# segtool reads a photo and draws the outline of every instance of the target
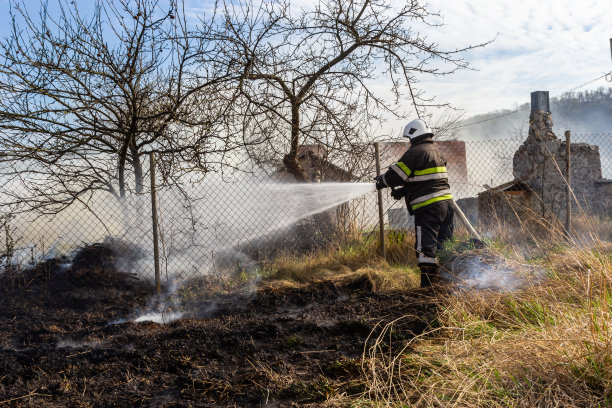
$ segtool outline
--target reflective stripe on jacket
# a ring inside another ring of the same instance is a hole
[[[446,158],[437,148],[430,135],[413,141],[411,146],[397,163],[393,164],[383,176],[384,183],[390,187],[405,186],[407,192],[406,199],[408,207],[411,213],[433,203],[445,200],[452,199],[446,168]]]

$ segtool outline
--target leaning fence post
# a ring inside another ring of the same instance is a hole
[[[565,226],[567,235],[569,238],[572,225],[571,214],[571,147],[570,138],[571,132],[566,130],[565,134],[566,140],[566,224]]]
[[[384,220],[382,190],[377,191],[378,198],[379,218],[380,240],[381,256],[386,260],[386,247],[385,243]],[[375,151],[376,173],[379,177],[381,174],[379,144],[378,142],[374,142]]]
[[[154,266],[155,270],[155,277],[156,293],[159,294],[161,293],[160,264],[159,259],[158,232],[158,225],[156,195],[155,168],[155,155],[152,151],[149,156],[150,158],[150,168],[151,190],[152,221],[153,233]]]

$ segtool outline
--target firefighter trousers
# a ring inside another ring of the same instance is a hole
[[[436,256],[437,250],[441,248],[444,241],[451,238],[453,233],[453,224],[454,210],[450,200],[444,200],[425,206],[414,214],[416,235],[415,246],[419,267],[421,271],[421,287],[429,286],[438,279],[439,269]]]

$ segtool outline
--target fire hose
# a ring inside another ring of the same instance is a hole
[[[482,245],[483,241],[478,233],[473,227],[461,209],[452,198],[451,200],[450,200],[454,209],[454,213],[456,214],[463,224],[466,229],[471,235],[474,239],[475,237]]]
[[[472,236],[482,243],[482,240],[480,236],[477,232],[473,227],[461,209],[452,198],[451,200],[450,200],[453,206],[455,214],[457,215],[462,222],[465,227]]]

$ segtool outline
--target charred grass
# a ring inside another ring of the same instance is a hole
[[[164,325],[150,322],[110,324],[133,314],[150,297],[151,287],[109,266],[101,247],[93,255],[100,262],[78,264],[78,269],[55,274],[52,261],[44,270],[29,271],[29,281],[3,286],[0,301],[0,406],[258,407],[269,406],[374,407],[434,406],[599,407],[612,405],[611,321],[608,308],[612,307],[612,246],[596,240],[594,245],[539,244],[538,251],[527,251],[497,240],[485,248],[474,248],[456,241],[448,247],[444,259],[449,270],[471,257],[485,263],[503,262],[506,268],[539,267],[545,274],[515,291],[471,290],[460,285],[442,286],[433,291],[419,290],[411,241],[401,233],[392,233],[388,244],[389,262],[379,259],[375,242],[358,243],[299,257],[285,255],[255,271],[232,271],[229,280],[217,275],[185,284],[175,295],[190,312],[183,319]]]
[[[358,255],[343,254],[332,260],[332,254],[318,255],[324,265],[345,264],[350,270],[331,276],[303,279],[299,282],[273,278],[270,271],[254,285],[252,279],[235,272],[230,283],[218,277],[192,282],[174,294],[190,312],[182,319],[166,324],[126,320],[147,302],[152,290],[150,286],[114,269],[109,259],[113,254],[100,246],[90,248],[90,263],[80,262],[66,270],[53,268],[49,273],[22,271],[31,277],[27,282],[11,281],[2,287],[0,305],[0,406],[89,407],[241,407],[276,406],[280,407],[350,403],[367,390],[362,365],[363,347],[368,337],[379,332],[386,323],[403,317],[402,338],[408,339],[422,332],[436,316],[436,305],[429,292],[404,289],[415,284],[413,269],[396,267]],[[385,272],[395,270],[412,278],[396,288],[394,279],[382,279]],[[293,260],[293,265],[314,261],[316,255]],[[47,267],[64,262],[48,262]]]

